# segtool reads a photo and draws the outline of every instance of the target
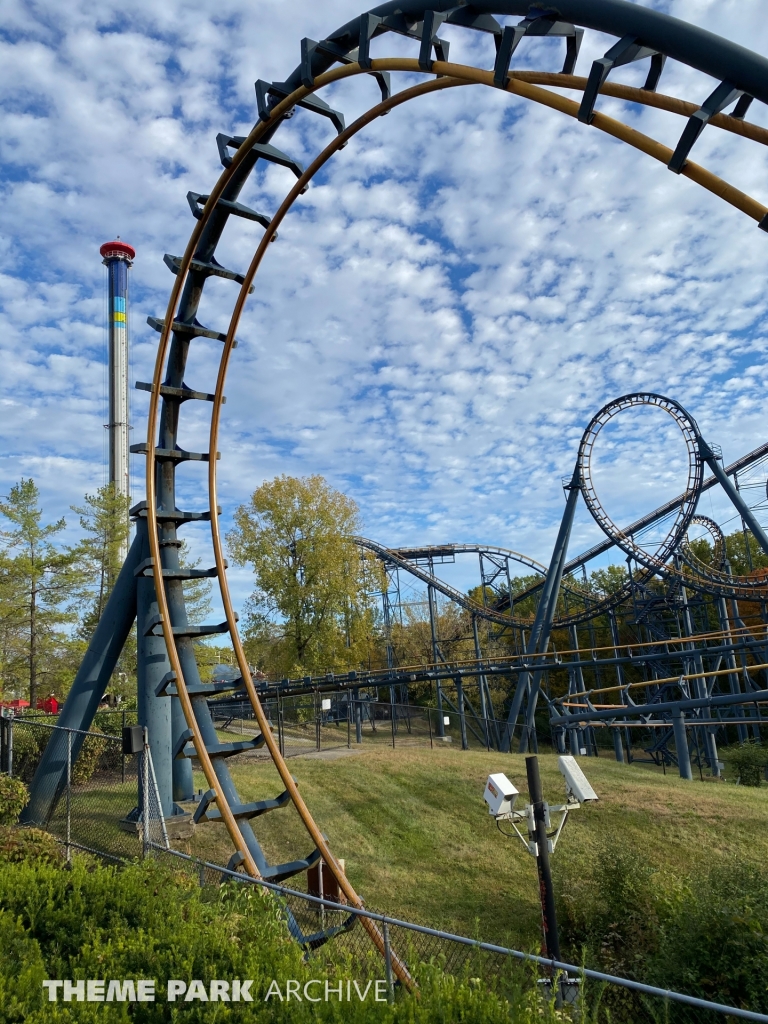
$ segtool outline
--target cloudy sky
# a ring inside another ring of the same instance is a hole
[[[453,89],[406,105],[374,124],[338,155],[294,208],[270,249],[243,321],[228,388],[219,488],[227,514],[264,480],[279,474],[320,473],[358,500],[368,535],[388,545],[478,541],[510,547],[547,561],[563,506],[562,477],[571,472],[581,432],[603,402],[632,390],[658,390],[682,401],[729,462],[764,441],[767,237],[752,221],[648,158],[568,118],[489,89]],[[274,0],[134,0],[133,4],[0,0],[2,216],[0,220],[0,344],[2,351],[0,494],[25,475],[39,482],[47,517],[57,517],[104,481],[105,280],[98,245],[118,234],[138,249],[131,285],[132,377],[149,380],[157,336],[146,324],[147,315],[163,316],[172,280],[162,254],[182,254],[193,225],[185,193],[209,191],[221,171],[214,136],[248,133],[256,116],[254,80],[283,80],[298,62],[301,37],[320,39],[360,11],[359,0],[288,4]],[[685,486],[680,439],[650,414],[625,421],[604,454],[604,503],[617,518],[633,519]],[[768,29],[761,0],[668,0],[651,4],[768,55]],[[697,144],[694,159],[768,204],[768,157],[760,146],[710,127]],[[275,141],[305,163],[333,136],[330,122],[300,110]],[[685,123],[680,118],[602,98],[598,106],[673,147]],[[272,213],[293,180],[287,169],[259,170],[243,194],[243,202]],[[245,269],[262,230],[238,220],[229,226],[216,256],[235,270]],[[714,83],[684,67],[668,63],[659,91],[702,102]],[[213,329],[225,330],[237,286],[216,279],[208,284],[200,318]],[[379,97],[369,77],[335,87],[327,98],[351,120]],[[448,27],[452,60],[492,67],[491,39]],[[563,42],[523,41],[514,67],[560,70]],[[187,384],[212,391],[217,342],[195,342]],[[184,505],[205,507],[204,473],[194,464],[179,470]],[[185,410],[180,443],[191,450],[207,443],[203,410]],[[587,33],[576,70],[583,75],[614,40]],[[388,34],[375,43],[374,56],[417,55],[416,44]],[[600,537],[584,509],[573,534],[573,552]],[[145,440],[146,395],[133,392],[133,441]],[[642,85],[647,67],[616,71],[614,80]],[[142,460],[135,456],[135,498],[143,497]],[[716,494],[701,509],[728,519]],[[749,119],[768,125],[765,108],[754,103]],[[248,579],[237,573],[236,594],[244,597]],[[194,544],[205,559],[205,533]],[[415,80],[400,75],[396,90]]]

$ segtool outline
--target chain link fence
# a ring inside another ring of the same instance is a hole
[[[4,718],[0,755],[2,768],[28,784],[32,781],[46,745],[55,733],[60,739],[62,758],[66,763],[66,771],[60,792],[54,795],[49,820],[38,823],[63,843],[68,860],[72,851],[78,849],[116,860],[130,859],[142,854],[142,807],[147,800],[150,806],[149,821],[163,820],[152,808],[156,798],[156,786],[152,786],[153,773],[145,752],[127,755],[123,751],[122,729],[123,713],[115,717],[118,735],[93,729],[86,733],[79,730],[62,729],[38,717]],[[151,832],[151,839],[160,846],[162,832]]]
[[[367,907],[360,911],[343,904],[338,896],[314,895],[239,874],[170,849],[153,848],[153,854],[195,877],[201,885],[239,884],[252,885],[277,898],[292,935],[311,945],[313,937],[326,930],[337,931],[328,946],[320,946],[311,954],[320,960],[330,951],[334,964],[346,958],[363,974],[367,965],[374,976],[381,976],[382,959],[363,924],[364,918],[377,929],[384,947],[384,973],[392,994],[400,985],[394,965],[399,962],[417,983],[425,971],[436,970],[461,978],[475,979],[514,1002],[524,991],[536,985],[544,1002],[562,1003],[562,1009],[548,1018],[542,1009],[541,1018],[587,1024],[714,1024],[732,1020],[768,1021],[768,1016],[670,991],[563,962],[402,921]]]
[[[278,900],[289,931],[318,961],[349,962],[358,971],[381,977],[382,963],[392,993],[398,986],[398,963],[416,980],[427,971],[437,971],[474,980],[513,1000],[536,986],[545,999],[565,1002],[556,1019],[598,1024],[705,1024],[740,1019],[768,1022],[768,1017],[748,1010],[720,1005],[574,965],[549,961],[542,957],[392,918],[367,906],[361,910],[349,907],[323,863],[306,875],[307,892],[254,879],[176,849],[166,831],[146,737],[137,753],[125,754],[122,736],[93,730],[86,734],[34,718],[0,719],[0,769],[30,782],[47,742],[55,732],[67,755],[66,782],[44,827],[64,846],[68,860],[77,850],[120,861],[151,855],[194,877],[202,885],[254,885]],[[354,707],[351,703],[346,721],[309,719],[308,736],[301,718],[307,705],[292,705],[287,725],[283,709],[274,708],[273,722],[288,751],[294,737],[311,743],[313,729],[316,749],[326,749],[347,731],[346,743],[354,742]],[[377,717],[377,708],[371,705],[367,742],[382,742],[388,726],[388,743],[438,742],[433,731],[430,737],[429,709],[410,709],[410,732],[404,712],[398,720]],[[242,716],[216,720],[220,730],[249,729],[250,718],[243,709]],[[376,928],[385,957],[376,949],[369,931]],[[76,736],[83,739],[78,758],[71,756]],[[306,753],[306,744],[295,744]]]

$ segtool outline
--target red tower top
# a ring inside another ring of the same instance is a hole
[[[136,254],[135,249],[128,244],[118,239],[117,240],[104,243],[100,248],[100,254],[105,260],[114,257],[126,259],[129,261],[134,261]]]

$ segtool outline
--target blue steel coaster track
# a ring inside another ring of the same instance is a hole
[[[636,563],[637,569],[624,585],[608,593],[600,593],[566,576],[560,589],[570,597],[570,609],[561,610],[553,619],[552,629],[560,629],[581,624],[621,604],[632,593],[632,588],[653,578],[676,579],[687,587],[713,595],[751,600],[765,598],[768,585],[764,573],[736,576],[724,567],[725,541],[719,526],[708,517],[694,515],[702,490],[717,478],[704,479],[698,425],[676,401],[651,393],[632,393],[608,403],[595,415],[583,434],[578,453],[581,492],[590,513],[612,543]],[[603,427],[625,409],[651,406],[668,413],[680,428],[686,448],[688,477],[684,493],[644,518],[647,525],[663,521],[665,534],[649,552],[635,538],[637,531],[632,527],[622,529],[608,516],[596,492],[591,464],[594,445]],[[518,616],[509,609],[509,597],[505,594],[495,607],[477,601],[436,576],[430,560],[470,553],[501,558],[541,577],[539,581],[512,595],[513,605],[541,593],[547,574],[547,567],[516,551],[492,545],[452,544],[391,549],[373,540],[357,536],[356,541],[361,548],[372,552],[388,567],[404,571],[480,619],[518,630],[530,629],[534,615]],[[705,527],[714,541],[714,556],[710,565],[693,555],[686,534],[693,522]],[[748,466],[750,457],[764,455],[762,447],[738,463]],[[689,568],[685,571],[675,560],[678,553]]]
[[[203,630],[229,633],[261,734],[285,788],[284,798],[295,806],[316,848],[312,857],[281,867],[284,877],[322,856],[352,906],[362,905],[307,808],[281,756],[251,679],[228,586],[219,521],[216,465],[224,386],[239,323],[258,269],[284,217],[328,160],[369,123],[396,107],[428,93],[475,84],[496,88],[575,118],[635,148],[701,185],[766,228],[768,208],[688,159],[695,140],[708,123],[766,145],[768,132],[743,120],[752,97],[768,103],[768,63],[758,55],[680,21],[621,0],[558,0],[558,11],[498,0],[494,3],[450,4],[389,3],[359,17],[321,42],[302,40],[302,62],[284,83],[256,83],[260,119],[246,138],[219,135],[218,143],[224,171],[208,194],[187,196],[196,222],[183,256],[165,259],[176,276],[164,319],[149,321],[160,333],[153,380],[144,387],[151,392],[146,445],[135,447],[146,454],[147,503],[138,512],[145,520],[158,609],[154,628],[162,632],[171,666],[172,686],[188,728],[188,739],[210,786],[205,807],[215,804],[245,870],[254,876],[271,873],[250,824],[251,809],[239,802],[222,757],[211,740],[180,589],[180,573],[175,556],[177,527],[194,518],[210,518],[215,569],[226,617],[225,623]],[[675,151],[594,109],[600,93],[660,108],[688,118]],[[328,118],[339,134],[305,169],[270,143],[276,131],[298,106]],[[260,159],[288,166],[298,179],[272,218],[238,203],[240,191]],[[361,75],[374,75],[384,98],[350,126],[317,95],[327,85]],[[492,71],[447,62],[447,44],[436,35],[442,22],[492,34],[498,54]],[[655,90],[667,55],[715,77],[719,86],[701,106],[657,94]],[[521,39],[533,35],[563,36],[568,50],[563,74],[509,72],[512,56]],[[214,259],[217,246],[232,215],[261,225],[265,230],[248,270],[242,274],[227,270]],[[196,319],[206,281],[211,275],[228,279],[241,286],[227,331],[208,330]],[[208,463],[209,512],[188,514],[176,510],[175,468],[182,459]],[[213,393],[192,391],[183,380],[190,346],[198,338],[222,343],[217,381]],[[181,405],[188,400],[209,401],[211,410],[209,453],[190,453],[179,447],[178,432]],[[612,34],[620,40],[584,79],[572,75],[583,27]],[[372,59],[370,40],[389,31],[415,40],[419,58]],[[649,57],[652,67],[645,89],[632,89],[605,81],[612,67]],[[393,71],[428,76],[428,80],[392,96],[388,77]],[[525,16],[519,26],[501,26],[493,14]],[[582,91],[581,103],[571,100],[543,86]],[[362,921],[381,952],[384,942],[375,924]],[[411,983],[405,965],[395,957],[394,972],[407,984]],[[733,101],[738,104],[733,117],[722,113]]]

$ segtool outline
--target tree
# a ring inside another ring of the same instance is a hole
[[[726,548],[727,556],[734,574],[747,576],[762,569],[762,575],[768,566],[768,558],[752,534],[742,529],[737,529],[726,537]]]
[[[356,502],[333,488],[319,475],[297,478],[284,475],[261,485],[235,514],[235,528],[226,536],[234,563],[252,566],[257,587],[251,599],[245,631],[249,657],[269,670],[292,675],[357,665],[368,658],[378,641],[371,594],[384,586],[383,573],[376,559],[362,553],[352,538],[360,531],[360,517]]]
[[[202,624],[211,612],[211,599],[212,583],[210,579],[204,578],[183,581],[183,590],[186,610],[189,622],[195,624]],[[201,561],[199,557],[193,560],[190,556],[188,542],[184,540],[180,542],[179,553],[179,564],[182,569],[195,569],[199,567]]]
[[[60,660],[69,638],[62,628],[76,619],[72,605],[82,587],[83,579],[78,548],[56,548],[52,540],[66,526],[64,518],[42,526],[42,511],[39,506],[39,492],[33,480],[23,479],[11,489],[8,499],[0,504],[0,512],[10,524],[10,529],[0,530],[0,535],[6,546],[2,556],[6,590],[5,622],[17,639],[7,669],[13,676],[25,678],[28,684],[30,706],[36,707],[39,684],[42,680],[51,680],[61,668]]]
[[[85,494],[83,506],[70,506],[78,516],[81,527],[86,535],[78,547],[86,579],[86,597],[82,605],[78,633],[82,655],[95,630],[121,568],[121,555],[128,542],[130,530],[128,515],[130,498],[119,493],[112,482],[92,494]],[[118,693],[123,697],[131,696],[136,674],[137,645],[134,625],[121,653],[110,686],[111,692]],[[210,579],[194,579],[183,583],[185,599],[190,622],[201,623],[210,611]],[[199,559],[191,561],[187,541],[181,541],[178,558],[183,569],[192,569],[198,567]]]
[[[87,535],[78,548],[87,573],[93,596],[92,606],[83,617],[81,628],[89,637],[98,622],[121,567],[121,553],[127,543],[129,532],[128,512],[129,498],[119,493],[112,482],[100,488],[95,494],[85,494],[83,506],[69,506],[79,517],[80,525]]]

